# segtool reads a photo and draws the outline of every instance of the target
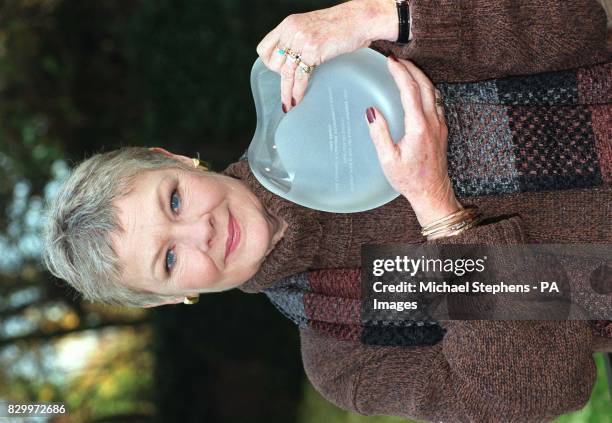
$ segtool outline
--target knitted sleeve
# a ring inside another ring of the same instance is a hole
[[[526,422],[547,420],[584,406],[589,398],[596,376],[592,355],[592,332],[585,321],[448,321],[442,323],[447,331],[443,341],[433,346],[413,347],[380,347],[339,340],[315,333],[307,329],[301,331],[303,361],[305,370],[314,387],[330,401],[344,408],[368,415],[381,414],[433,421],[456,422],[472,421],[485,422]],[[457,243],[475,242],[509,244],[526,242],[520,218],[511,217],[477,227],[453,239]]]
[[[559,415],[581,408],[588,402],[596,375],[590,349],[592,335],[584,323],[576,321],[558,322],[532,321],[458,321],[450,327],[443,342],[430,347],[374,347],[350,341],[343,341],[306,329],[301,330],[302,354],[305,371],[312,384],[327,400],[344,409],[367,415],[393,415],[418,420],[451,422],[513,422],[522,423],[548,421]]]
[[[605,62],[610,56],[606,49],[606,15],[604,9],[594,0],[411,0],[411,7],[413,40],[404,46],[386,41],[376,41],[372,47],[384,53],[392,52],[398,57],[412,60],[427,73],[434,82],[465,82],[575,68]]]

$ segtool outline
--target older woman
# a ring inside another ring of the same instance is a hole
[[[612,196],[608,128],[603,123],[608,104],[609,65],[537,76],[438,87],[445,99],[446,118],[432,83],[414,63],[391,56],[387,63],[401,93],[407,127],[404,138],[393,145],[383,116],[374,107],[363,112],[386,177],[403,196],[378,209],[356,214],[332,214],[306,209],[267,192],[253,176],[246,161],[233,164],[221,174],[203,170],[196,160],[159,149],[128,148],[91,157],[76,169],[52,205],[45,258],[51,272],[75,286],[89,300],[135,306],[153,306],[192,300],[197,294],[237,288],[247,292],[266,292],[287,315],[287,303],[306,309],[300,299],[279,300],[278,284],[338,298],[338,303],[354,294],[362,244],[410,242],[509,244],[531,242],[578,243],[609,243]],[[595,376],[592,351],[612,349],[612,342],[585,322],[442,321],[443,339],[415,328],[407,346],[366,345],[359,337],[359,327],[335,331],[310,323],[305,315],[300,324],[304,367],[312,383],[326,398],[342,407],[365,414],[390,414],[435,421],[540,421],[580,407],[588,400]],[[401,57],[412,58],[436,80],[469,81],[594,65],[605,61],[605,17],[594,2],[468,2],[414,2],[410,2],[412,42],[404,46],[378,43]],[[258,48],[269,67],[282,72],[283,105],[286,111],[300,102],[312,67],[331,57],[378,40],[394,40],[400,31],[392,1],[358,0],[332,8],[290,18],[270,33]],[[461,216],[462,229],[456,232],[444,226],[427,242],[420,231],[448,215]],[[456,197],[453,187],[463,201],[477,205],[487,218],[478,226]],[[471,153],[463,157],[449,146],[451,166],[447,169],[447,137]],[[594,295],[583,300],[606,311],[610,297]],[[554,157],[522,153],[539,141],[540,147]],[[287,61],[286,49],[300,53],[300,60]],[[571,160],[581,161],[584,152],[591,161],[573,167]],[[328,283],[329,275],[344,275]],[[565,138],[559,128],[572,134]]]

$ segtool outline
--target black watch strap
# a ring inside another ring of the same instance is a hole
[[[408,43],[409,39],[410,29],[410,23],[409,0],[395,0],[398,16],[398,38],[396,42],[404,44]]]

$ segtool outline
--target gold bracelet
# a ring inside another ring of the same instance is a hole
[[[473,219],[477,215],[477,211],[472,209],[462,210],[462,213],[457,214],[449,220],[434,225],[430,225],[422,230],[422,233],[428,234],[426,233],[436,232],[442,229],[447,229],[452,227],[465,221],[469,221]]]
[[[483,218],[482,215],[478,215],[475,219],[456,232],[453,233],[452,236],[455,236],[460,234],[476,226],[481,222]]]
[[[437,239],[439,235],[448,236],[455,236],[460,234],[474,227],[479,224],[482,219],[482,215],[478,215],[470,220],[464,221],[457,225],[451,227],[445,228],[441,228],[437,231],[433,231],[427,234],[427,237],[431,239]]]
[[[436,231],[440,228],[450,226],[471,218],[478,214],[478,210],[475,206],[470,206],[466,208],[462,208],[456,212],[435,221],[422,228],[421,232],[424,236],[428,233],[432,231]]]
[[[470,207],[463,209],[436,221],[428,225],[421,230],[421,234],[426,237],[431,235],[435,235],[446,232],[454,232],[459,230],[463,231],[475,226],[474,222],[478,223],[481,219],[481,215],[479,212],[477,207],[471,206]]]
[[[434,225],[436,225],[444,222],[452,218],[458,214],[462,213],[465,209],[466,208],[461,207],[459,210],[451,214],[437,220],[431,223],[424,228],[425,229],[426,229]]]

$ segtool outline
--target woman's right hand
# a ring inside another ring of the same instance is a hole
[[[424,227],[434,221],[449,215],[462,208],[454,195],[447,168],[447,145],[448,131],[445,121],[443,106],[436,104],[436,90],[426,75],[411,62],[390,56],[388,60],[388,67],[399,89],[405,116],[405,135],[398,143],[394,144],[385,119],[379,111],[372,107],[367,109],[366,116],[369,126],[371,137],[375,145],[380,163],[389,183],[409,201],[421,226]]]
[[[264,64],[271,70],[281,75],[281,98],[283,111],[287,112],[293,107],[300,103],[304,96],[310,75],[301,71],[296,61],[288,59],[286,54],[282,54],[278,51],[288,49],[299,55],[302,63],[309,66],[317,66],[339,55],[350,52],[369,45],[372,41],[383,39],[396,40],[398,31],[396,5],[390,0],[352,0],[333,7],[300,14],[289,15],[280,24],[264,37],[257,47],[257,52]]]

